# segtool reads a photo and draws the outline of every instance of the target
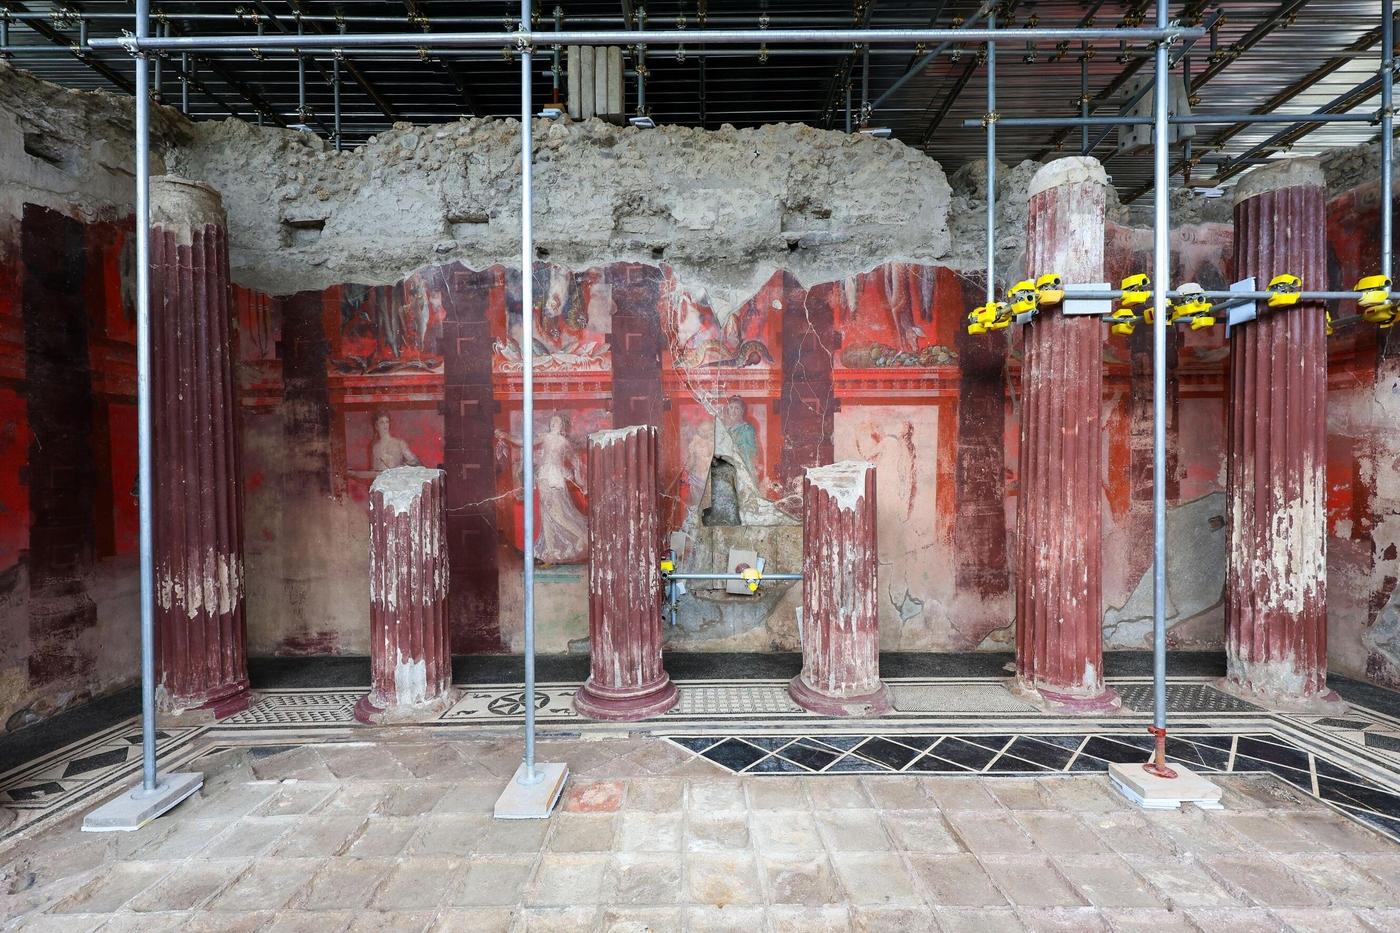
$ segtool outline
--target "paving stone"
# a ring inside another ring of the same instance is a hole
[[[813,814],[797,811],[755,811],[750,814],[749,822],[751,836],[757,849],[767,853],[819,852],[824,850],[824,845]]]
[[[1109,784],[1108,779],[1095,776],[1071,776],[1043,780],[1041,789],[1054,808],[1064,811],[1099,814],[1127,811],[1131,805],[1124,797]]]
[[[465,781],[452,784],[436,802],[431,812],[435,814],[464,814],[490,816],[494,811],[494,805],[502,790],[502,785],[497,782],[486,783],[477,781]]]
[[[359,914],[349,927],[349,933],[422,933],[435,921],[436,911],[368,911]]]
[[[689,780],[686,785],[686,808],[689,813],[712,814],[722,812],[744,812],[747,806],[743,783],[737,779],[714,778],[707,780]]]
[[[212,911],[206,910],[192,912],[185,920],[182,933],[254,933],[263,929],[270,925],[276,915],[273,910],[243,911]]]
[[[882,827],[879,810],[840,810],[816,814],[817,827],[828,851],[881,851],[893,848],[892,840]]]
[[[262,817],[250,816],[237,821],[233,826],[213,839],[200,853],[201,858],[232,858],[257,856],[268,849],[299,822],[296,817]]]
[[[1010,908],[987,909],[975,908],[940,908],[934,912],[939,926],[946,933],[1009,933],[1026,929],[1014,910]]]
[[[127,904],[127,909],[140,912],[183,911],[200,907],[246,870],[250,863],[246,860],[195,860],[182,863],[163,879],[147,889]]]
[[[336,785],[332,783],[312,783],[296,781],[283,784],[267,800],[252,811],[252,815],[262,817],[297,816],[310,813],[325,803],[335,791]]]
[[[343,745],[330,744],[317,747],[317,751],[331,773],[343,781],[393,782],[397,784],[412,779],[414,775],[381,747],[356,743]]]
[[[1063,876],[1044,858],[983,858],[981,864],[1005,897],[1015,907],[1068,907],[1087,906],[1088,902],[1078,894]]]
[[[1081,818],[1074,814],[1045,811],[1020,810],[1014,817],[1040,848],[1052,856],[1065,855],[1077,857],[1087,855],[1108,854],[1110,848],[1089,827]]]
[[[207,905],[209,910],[220,912],[247,912],[263,909],[275,909],[283,907],[296,895],[308,885],[311,879],[325,864],[323,860],[311,859],[265,859],[256,861]]]
[[[992,813],[960,811],[953,810],[946,813],[946,818],[963,846],[980,857],[1004,855],[1011,856],[1023,856],[1036,851],[1036,845],[1010,814],[1003,810]]]
[[[686,897],[689,903],[718,906],[762,904],[764,899],[755,859],[751,852],[714,852],[710,853],[690,853],[685,856]]]
[[[1001,806],[983,785],[987,779],[951,777],[931,777],[918,779],[925,791],[934,801],[938,807],[946,811],[956,810],[1001,811]]]
[[[277,912],[271,922],[266,928],[267,933],[339,933],[346,930],[358,917],[358,913],[348,910],[322,910],[312,911],[288,910]]]
[[[54,913],[111,913],[171,872],[176,865],[168,862],[148,863],[128,862],[114,864],[95,879],[53,908]]]
[[[909,861],[913,874],[929,905],[935,907],[949,906],[990,907],[1006,905],[1007,901],[977,859],[968,853],[946,855],[910,855]]]
[[[1317,851],[1317,842],[1313,837],[1292,827],[1286,823],[1276,819],[1270,814],[1258,812],[1232,813],[1216,814],[1216,825],[1223,830],[1237,834],[1248,843],[1248,848],[1271,853],[1296,853]]]
[[[715,851],[750,848],[750,843],[747,814],[743,811],[735,812],[722,811],[715,813],[689,813],[685,821],[683,844],[684,849],[689,852]]]
[[[440,911],[430,929],[434,933],[514,933],[520,928],[521,914],[517,908],[450,910]]]
[[[254,760],[251,764],[252,773],[259,779],[286,780],[304,780],[325,781],[334,780],[334,776],[313,746],[301,746],[294,749]]]
[[[533,882],[526,890],[525,905],[532,907],[560,907],[572,905],[600,904],[604,902],[605,886],[610,857],[602,854],[562,854],[548,853],[541,857]]]
[[[19,928],[29,933],[89,933],[109,923],[113,916],[108,913],[72,913],[41,915],[35,914],[21,919],[21,915],[5,912],[0,914],[12,920],[21,920],[22,924]]]
[[[175,861],[187,859],[208,846],[229,827],[229,822],[221,819],[183,819],[173,821],[169,830],[154,838],[151,843],[135,850],[134,857],[144,861]]]
[[[852,929],[849,911],[844,907],[769,907],[766,912],[768,933],[846,933]]]
[[[444,901],[448,887],[460,873],[461,861],[444,858],[408,858],[395,860],[395,868],[378,887],[370,903],[379,910],[401,911],[434,910]]]
[[[550,820],[497,820],[491,819],[486,822],[485,828],[471,850],[475,853],[488,854],[532,854],[540,852],[550,828]]]
[[[134,913],[125,911],[112,916],[102,929],[111,933],[173,933],[185,930],[190,915],[188,911],[163,911]]]
[[[1267,907],[1315,907],[1328,905],[1328,898],[1320,892],[1301,883],[1272,861],[1256,858],[1208,856],[1201,861],[1229,887],[1247,897],[1254,903]]]
[[[445,783],[416,783],[407,784],[392,791],[379,806],[378,811],[379,815],[405,817],[420,816],[433,810],[450,789],[452,785]]]
[[[1199,933],[1198,929],[1188,920],[1184,913],[1163,908],[1153,909],[1111,909],[1103,910],[1103,915],[1113,933]]]
[[[1191,908],[1228,908],[1243,905],[1243,901],[1225,887],[1201,864],[1194,860],[1140,860],[1128,858],[1130,866],[1136,865],[1148,882],[1166,901],[1168,906],[1176,909]]]
[[[1338,854],[1322,852],[1278,856],[1278,862],[1297,878],[1323,892],[1336,903],[1350,907],[1390,907],[1400,905],[1400,900],[1395,892],[1364,871],[1357,864]],[[1392,877],[1391,882],[1400,882],[1400,878]]]
[[[624,812],[621,816],[621,824],[618,840],[618,848],[622,851],[660,851],[679,852],[682,846],[683,828],[683,818],[681,812]]]
[[[874,802],[866,791],[864,786],[858,777],[836,776],[824,776],[818,780],[803,780],[813,809],[822,812],[839,809],[869,809],[874,806]]]
[[[896,848],[907,852],[940,853],[953,853],[965,851],[960,841],[955,837],[939,812],[935,810],[922,811],[885,811],[881,817],[885,827]]]
[[[827,777],[817,780],[801,777],[766,776],[743,781],[748,810],[802,810],[808,809],[812,806],[808,796],[808,785],[827,783]]]
[[[764,927],[764,910],[756,907],[706,905],[689,907],[686,912],[686,933],[751,933]]]
[[[1229,931],[1229,933],[1281,933],[1287,929],[1281,921],[1261,910],[1193,908],[1186,911],[1187,918],[1201,930],[1210,933],[1214,931]]]
[[[1157,896],[1140,875],[1131,868],[1126,861],[1116,856],[1102,854],[1075,858],[1054,858],[1054,863],[1060,872],[1091,905],[1098,908],[1149,908],[1165,906],[1161,898]],[[1150,865],[1144,870],[1151,871]]]
[[[1183,808],[1181,812],[1167,811],[1143,811],[1138,815],[1160,835],[1167,839],[1175,850],[1181,854],[1197,857],[1212,855],[1230,855],[1238,852],[1243,842],[1242,838],[1231,832],[1215,818],[1222,815],[1219,811],[1207,813],[1191,808]]]
[[[774,904],[826,905],[844,903],[845,895],[827,856],[823,854],[805,855],[763,854],[759,860],[768,902]]]
[[[853,905],[920,906],[921,899],[900,856],[891,852],[836,852],[831,855],[833,865]]]
[[[604,902],[611,905],[665,905],[676,904],[681,900],[682,880],[682,856],[666,853],[636,852],[617,854],[612,860],[609,871]]]
[[[1370,933],[1372,928],[1365,923],[1360,915],[1352,910],[1334,909],[1279,909],[1272,912],[1288,927],[1298,933]]]
[[[625,807],[629,812],[678,812],[684,808],[684,782],[677,779],[656,777],[626,782]]]
[[[314,811],[316,815],[326,817],[341,816],[356,814],[366,817],[378,810],[393,791],[397,785],[390,783],[342,783],[333,795]]]
[[[562,809],[567,812],[582,813],[615,813],[621,808],[626,786],[623,781],[595,781],[593,782],[571,784],[566,790],[562,804]]]
[[[367,904],[391,872],[394,863],[388,860],[377,860],[338,858],[327,861],[322,869],[314,875],[309,885],[291,902],[291,906],[299,910],[318,911],[362,907]]]
[[[494,825],[493,819],[489,816],[458,814],[433,814],[431,818],[411,821],[416,829],[416,833],[400,847],[405,853],[412,856],[435,856],[462,857],[482,849],[484,838]],[[366,834],[371,828],[367,825],[365,829]]]
[[[393,756],[403,768],[420,780],[449,782],[458,778],[462,772],[462,760],[453,748],[436,742],[424,743],[417,741],[386,746]]]
[[[418,818],[377,816],[369,819],[345,853],[351,858],[389,858],[399,855],[423,824]]]
[[[530,933],[577,933],[584,930],[592,930],[597,923],[602,911],[597,906],[573,906],[571,907],[526,907],[520,912],[524,930]]]
[[[522,899],[522,894],[533,873],[537,858],[530,856],[476,856],[465,861],[456,877],[449,883],[445,903],[452,907],[488,907],[517,905]]]
[[[616,847],[620,817],[613,813],[598,813],[560,812],[551,817],[552,829],[546,841],[546,848],[553,852],[612,852]]]
[[[1109,933],[1110,929],[1106,918],[1096,908],[1088,907],[1076,908],[1060,907],[1048,908],[1018,908],[1017,912],[1026,928],[1037,933],[1055,933],[1059,931],[1066,933]]]
[[[271,848],[270,854],[279,858],[307,858],[335,856],[344,853],[349,847],[367,821],[367,815],[363,814],[315,816],[303,818]]]
[[[1132,861],[1165,861],[1178,859],[1181,853],[1172,839],[1161,833],[1136,812],[1118,812],[1083,816],[1085,825],[1115,851]]]
[[[1277,814],[1277,818],[1295,830],[1313,838],[1325,848],[1350,854],[1363,853],[1392,853],[1396,847],[1396,843],[1383,835],[1335,812],[1282,812]]]
[[[876,807],[888,810],[921,810],[929,808],[933,803],[918,778],[913,776],[902,775],[900,776],[862,776],[859,780],[874,803]]]
[[[1030,779],[1008,778],[1000,778],[988,782],[988,788],[996,800],[1004,807],[1014,810],[1046,810],[1050,805],[1046,796],[1041,793],[1040,785],[1045,782]]]
[[[230,821],[246,815],[263,805],[280,790],[280,785],[273,783],[231,783],[224,785],[213,784],[206,778],[205,790],[184,802],[176,810],[179,819],[210,820]]]
[[[1332,812],[1324,803],[1300,791],[1278,778],[1271,776],[1212,776],[1213,781],[1223,789],[1222,802],[1228,812],[1251,810],[1263,810],[1272,812],[1282,808],[1298,811],[1314,810]]]
[[[666,933],[683,929],[684,923],[685,909],[681,907],[640,907],[608,906],[604,908],[598,929],[603,933]]]

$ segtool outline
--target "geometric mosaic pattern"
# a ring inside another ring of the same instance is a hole
[[[1230,713],[1263,712],[1261,708],[1206,684],[1169,684],[1167,688],[1167,703],[1169,711],[1181,713]],[[1151,712],[1154,708],[1153,685],[1148,683],[1122,685],[1116,688],[1125,708],[1137,712]]]
[[[314,691],[316,692],[264,694],[246,710],[224,720],[225,724],[242,725],[273,725],[317,723],[349,724],[354,721],[353,711],[358,700],[364,695],[364,691]]]

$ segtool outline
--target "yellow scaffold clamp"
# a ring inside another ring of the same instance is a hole
[[[1122,294],[1120,307],[1114,310],[1110,316],[1113,323],[1111,329],[1112,333],[1125,336],[1133,334],[1137,321],[1143,320],[1150,324],[1152,320],[1150,307],[1147,307],[1140,316],[1137,310],[1149,304],[1152,299],[1152,285],[1149,277],[1145,272],[1125,277],[1120,284]]]
[[[1188,323],[1193,331],[1213,327],[1216,323],[1216,318],[1211,314],[1213,306],[1211,302],[1205,298],[1203,287],[1197,283],[1183,283],[1177,290],[1178,298],[1171,303],[1169,323]]]
[[[1125,307],[1119,307],[1110,314],[1111,326],[1111,333],[1122,336],[1130,336],[1134,333],[1136,325],[1141,318],[1130,309]]]
[[[999,302],[990,302],[976,308],[968,315],[968,333],[972,335],[982,335],[991,331],[1004,329],[1010,325],[1010,319],[1006,313],[1006,304]]]
[[[1065,288],[1062,277],[1057,273],[1051,273],[1042,274],[1036,280],[1035,285],[1038,295],[1038,306],[1043,307],[1056,306],[1062,304],[1065,296]]]
[[[1282,309],[1296,306],[1301,298],[1302,284],[1302,279],[1295,275],[1285,273],[1273,277],[1269,284],[1269,290],[1272,294],[1267,301],[1267,306],[1272,309]]]
[[[660,570],[663,575],[667,575],[673,573],[675,569],[675,565],[674,560],[667,558],[663,558],[660,562]]]
[[[1395,302],[1390,299],[1391,281],[1383,275],[1375,275],[1362,278],[1354,288],[1360,293],[1357,303],[1364,321],[1378,325],[1379,329],[1390,329],[1397,319],[1397,310]]]
[[[740,575],[746,584],[750,593],[756,593],[759,588],[759,584],[762,578],[762,573],[757,568],[751,567],[747,567],[741,571]]]
[[[1334,335],[1334,330],[1331,312],[1326,310],[1325,315],[1325,336],[1330,337]]]
[[[1024,280],[1015,284],[1011,289],[1008,295],[1008,301],[1010,308],[1010,314],[1014,316],[1028,313],[1033,314],[1038,310],[1038,294],[1035,284],[1030,280]]]

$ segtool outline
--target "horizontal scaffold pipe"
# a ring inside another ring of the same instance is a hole
[[[1374,112],[1361,113],[1257,114],[1211,114],[1168,117],[1168,123],[1178,125],[1247,124],[1351,123],[1377,123],[1380,116]],[[1152,125],[1154,121],[1151,117],[1142,117],[1105,115],[1085,117],[1032,117],[1020,118],[998,117],[995,122],[1002,128],[1030,127],[1119,126]],[[973,128],[983,126],[984,120],[980,118],[969,118],[962,121],[962,127]]]
[[[750,579],[738,573],[693,573],[678,572],[663,574],[663,580],[746,581]],[[762,573],[758,582],[769,581],[800,581],[803,575],[799,573]]]
[[[1279,293],[1268,291],[1222,291],[1180,292],[1176,290],[1169,290],[1166,295],[1170,299],[1185,298],[1189,300],[1202,298],[1223,301],[1237,300],[1244,301],[1260,301],[1275,297]],[[1304,291],[1297,293],[1299,301],[1313,301],[1356,300],[1361,296],[1362,292],[1354,291]],[[1120,300],[1125,293],[1120,290],[1107,290],[1097,291],[1066,289],[1065,300]],[[1400,292],[1391,292],[1391,300],[1400,299]]]
[[[210,35],[137,38],[133,36],[90,39],[88,45],[94,49],[124,49],[128,51],[192,51],[222,49],[329,48],[351,49],[364,46],[421,48],[498,47],[503,43],[530,46],[535,44],[680,46],[713,43],[796,44],[822,42],[894,45],[949,41],[992,42],[1019,45],[1028,42],[1070,42],[1093,39],[1148,41],[1191,39],[1204,34],[1204,30],[1196,27],[1173,27],[1162,30],[1149,28],[1045,28],[1006,30],[980,29],[722,29],[645,31],[639,30],[462,32],[419,32],[311,35],[215,36]]]

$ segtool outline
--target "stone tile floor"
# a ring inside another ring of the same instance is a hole
[[[226,930],[703,931],[970,930],[1400,930],[1400,846],[1269,777],[1225,776],[1225,812],[1143,813],[1126,804],[1100,775],[1023,778],[886,776],[736,776],[656,738],[541,741],[540,760],[567,760],[574,775],[556,816],[546,822],[495,822],[491,805],[518,761],[519,740],[430,740],[406,730],[378,732],[373,742],[230,750],[200,760],[208,778],[204,793],[136,834],[81,835],[74,820],[47,828],[0,851],[0,928],[34,930]]]

